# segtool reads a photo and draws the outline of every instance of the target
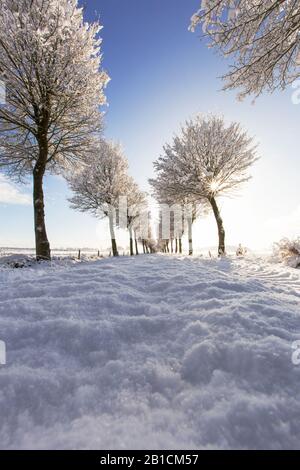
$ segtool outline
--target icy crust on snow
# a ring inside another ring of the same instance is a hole
[[[207,260],[157,256],[141,256],[134,258],[107,259],[90,263],[44,266],[19,270],[0,270],[0,339],[6,341],[7,366],[0,366],[0,447],[6,449],[158,448],[238,448],[293,449],[300,448],[300,367],[292,364],[292,342],[300,339],[300,271],[254,259],[226,260]]]

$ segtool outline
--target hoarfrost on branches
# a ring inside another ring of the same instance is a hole
[[[6,104],[0,107],[0,167],[9,175],[20,181],[28,175],[33,175],[36,247],[37,259],[50,259],[50,247],[47,237],[44,216],[43,178],[47,170],[59,173],[85,159],[94,147],[95,135],[102,129],[102,115],[99,107],[105,103],[104,89],[109,77],[101,68],[101,41],[99,34],[101,27],[98,23],[89,24],[84,22],[82,9],[78,7],[78,0],[0,0],[0,78],[6,85]]]
[[[225,254],[225,231],[216,198],[233,192],[250,179],[248,169],[257,159],[255,146],[252,138],[248,136],[238,123],[231,123],[227,127],[222,117],[210,115],[206,117],[199,115],[193,120],[187,121],[180,134],[175,136],[172,143],[164,146],[164,153],[154,164],[157,175],[157,179],[150,181],[158,196],[185,200],[192,201],[203,201],[211,206],[215,216],[218,227],[219,239],[219,254]]]
[[[125,226],[131,230],[139,215],[139,204],[143,203],[145,199],[144,195],[128,174],[128,161],[124,156],[120,145],[102,140],[98,144],[97,152],[91,154],[82,166],[81,170],[69,176],[68,180],[74,195],[70,200],[72,208],[84,212],[89,212],[97,217],[108,217],[111,237],[113,254],[118,255],[115,239],[115,233],[114,229],[117,224],[117,211],[119,210],[121,197],[127,198],[128,210],[125,215]]]
[[[282,240],[274,245],[274,254],[291,267],[300,268],[300,237],[293,240],[290,240],[286,238]]]
[[[225,89],[231,89],[236,88],[240,89],[239,97],[242,98],[250,94],[257,96],[264,90],[272,91],[278,88],[284,89],[300,77],[299,61],[300,47],[300,5],[298,1],[288,0],[202,0],[201,8],[192,16],[190,28],[193,32],[201,23],[205,36],[209,37],[209,45],[217,49],[226,56],[233,56],[234,64],[225,76]]]

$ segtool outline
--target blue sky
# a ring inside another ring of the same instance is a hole
[[[267,247],[284,235],[293,236],[299,234],[300,224],[299,178],[300,164],[298,145],[300,106],[292,103],[293,90],[263,96],[253,105],[249,99],[241,103],[237,101],[234,92],[226,93],[221,91],[222,84],[219,78],[227,68],[226,61],[207,48],[199,39],[197,34],[188,32],[189,19],[198,7],[201,0],[89,0],[85,2],[86,8],[86,18],[91,21],[99,15],[103,27],[103,65],[112,78],[107,90],[108,106],[106,110],[105,135],[122,143],[130,164],[130,172],[144,189],[148,189],[147,180],[152,174],[152,163],[161,153],[163,144],[172,138],[182,122],[200,112],[215,112],[224,114],[226,119],[239,121],[260,143],[259,151],[262,158],[253,169],[253,180],[240,190],[240,196],[221,201],[228,242],[233,245],[240,242],[255,249]],[[67,199],[69,192],[62,178],[47,177],[45,186],[46,194],[46,214],[48,233],[52,247],[101,247],[107,244],[106,227],[87,215],[79,214],[69,209]],[[0,177],[0,246],[30,247],[34,245],[32,210],[30,205],[31,187],[23,187],[16,190]],[[204,246],[216,244],[216,230],[214,221],[209,217],[197,224],[195,231],[197,243]]]

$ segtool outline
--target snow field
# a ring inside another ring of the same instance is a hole
[[[23,269],[0,269],[0,340],[6,341],[7,365],[0,368],[0,448],[37,449],[198,448],[202,449],[219,448],[300,448],[300,366],[292,365],[292,341],[300,339],[300,272],[284,266],[272,264],[263,259],[234,259],[214,260],[158,255],[131,258],[107,259],[89,263],[56,263]]]

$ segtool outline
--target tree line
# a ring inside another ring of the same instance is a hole
[[[140,190],[128,173],[128,163],[119,145],[103,140],[103,106],[106,102],[105,91],[109,78],[102,65],[102,45],[99,22],[87,23],[77,0],[0,0],[0,79],[6,86],[5,103],[0,105],[0,170],[17,182],[32,180],[33,190],[34,228],[37,260],[48,260],[52,257],[45,223],[44,180],[46,174],[62,174],[67,180],[73,193],[70,203],[72,208],[108,218],[114,256],[119,255],[114,231],[119,225],[128,230],[131,255],[138,249],[138,240],[142,241],[144,251],[169,250],[182,251],[182,238],[185,233],[189,241],[189,254],[193,252],[192,225],[200,215],[212,211],[216,221],[219,242],[218,251],[221,256],[225,253],[225,230],[218,202],[219,197],[237,189],[250,178],[249,168],[257,159],[256,146],[252,138],[236,123],[226,124],[226,120],[219,116],[199,116],[187,122],[172,142],[165,145],[163,153],[154,164],[155,177],[150,180],[153,195],[162,206],[178,205],[182,209],[184,220],[180,228],[176,225],[174,211],[170,216],[170,236],[166,237],[159,222],[158,245],[154,241],[149,222],[146,235],[144,226],[150,210],[146,193]],[[267,2],[247,1],[205,0],[192,18],[190,28],[193,32],[202,24],[204,37],[209,44],[233,59],[232,69],[225,77],[225,89],[238,88],[240,97],[251,95],[257,96],[265,90],[272,91],[278,88],[284,88],[299,76],[300,36],[300,8],[297,2],[271,0]],[[117,201],[126,196],[128,204],[125,215],[120,213]],[[163,220],[164,208],[159,214]]]

